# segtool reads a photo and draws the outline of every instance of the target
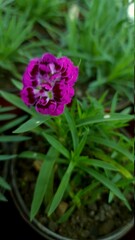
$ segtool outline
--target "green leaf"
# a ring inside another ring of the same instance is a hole
[[[18,155],[20,159],[21,158],[25,158],[34,159],[32,160],[37,159],[44,160],[45,159],[45,155],[41,153],[30,151],[22,151],[24,152],[20,152],[22,153]]]
[[[5,196],[0,192],[0,201],[2,201],[6,202],[7,200]]]
[[[108,199],[108,202],[111,203],[114,197],[114,194],[110,191]]]
[[[35,112],[31,109],[26,106],[21,99],[21,98],[18,97],[11,93],[3,92],[5,91],[0,91],[1,96],[9,102],[11,103],[20,109],[24,110],[26,112],[32,115],[34,115]]]
[[[0,177],[0,186],[7,190],[11,190],[11,188],[8,183],[3,179],[5,178]]]
[[[61,142],[56,139],[52,136],[46,133],[43,133],[43,135],[50,144],[51,145],[58,151],[62,154],[67,158],[71,157],[70,156],[70,154],[68,150],[63,146]]]
[[[70,207],[60,218],[57,222],[58,223],[62,223],[67,221],[73,212],[75,208],[75,206],[74,205]]]
[[[23,136],[19,136],[9,135],[7,136],[0,136],[0,142],[12,142],[25,141],[30,139],[30,137]]]
[[[91,159],[87,157],[80,157],[79,159],[80,165],[82,162],[83,165],[86,164],[90,166],[98,167],[101,168],[110,170],[115,171],[117,171],[117,168],[109,163],[107,163],[103,161],[96,159]]]
[[[125,166],[121,166],[119,163],[112,160],[111,163],[113,166],[117,168],[117,172],[119,172],[125,177],[128,179],[133,179],[133,177],[131,173],[125,168],[123,167]]]
[[[91,140],[93,142],[95,142],[99,144],[104,145],[113,149],[114,149],[127,157],[130,161],[134,162],[133,154],[132,154],[127,150],[124,148],[119,144],[113,141],[104,139],[99,137],[93,137],[92,135]]]
[[[130,211],[131,209],[131,208],[127,200],[123,194],[120,190],[112,181],[107,178],[102,174],[101,174],[98,172],[92,169],[89,169],[85,167],[82,167],[83,170],[92,176],[100,182],[115,194],[118,198],[122,200],[128,208]]]
[[[70,178],[72,172],[74,168],[74,163],[72,162],[71,161],[63,177],[57,190],[52,201],[50,208],[48,212],[48,216],[49,216],[53,213],[60,203],[65,192],[67,188]]]
[[[16,126],[17,125],[18,125],[25,120],[26,120],[27,116],[23,116],[21,117],[11,121],[4,125],[0,127],[0,133],[1,133]]]
[[[8,120],[12,119],[16,117],[16,114],[1,114],[0,117],[0,121]]]
[[[87,130],[84,134],[84,135],[78,145],[74,153],[74,159],[78,160],[78,158],[80,155],[85,145],[87,138],[88,134]]]
[[[58,153],[55,149],[51,147],[48,152],[42,165],[38,176],[35,188],[33,199],[31,207],[30,215],[30,219],[33,220],[33,219],[37,213],[40,207],[44,197],[49,184],[53,169],[55,161],[56,161],[58,154]]]
[[[65,108],[64,114],[65,114],[66,119],[68,123],[68,124],[71,134],[72,137],[74,150],[77,148],[78,144],[78,136],[76,126],[74,120],[69,112],[68,108]]]
[[[21,90],[23,87],[23,86],[22,82],[20,82],[14,79],[11,79],[12,82],[17,89]]]
[[[0,106],[0,113],[7,112],[11,111],[15,109],[16,108],[11,106],[7,107]]]
[[[94,190],[99,188],[97,187],[101,184],[100,183],[94,180],[94,181],[91,182],[89,186],[88,184],[88,186],[83,188],[84,189],[79,190],[77,194],[75,195],[75,199],[76,197],[80,199],[81,197],[83,199],[85,195],[88,196],[91,194],[92,195],[93,195],[93,191],[96,191]]]
[[[0,155],[0,161],[3,161],[12,159],[16,157],[16,155],[14,154],[12,155]]]
[[[102,117],[88,118],[82,119],[78,121],[77,122],[77,127],[89,125],[97,123],[103,123],[117,121],[129,121],[133,119],[133,116],[132,115],[128,115],[116,113],[114,114],[107,114]]]
[[[117,91],[112,100],[111,108],[110,112],[113,113],[114,113],[117,108],[118,98],[118,93]]]
[[[113,171],[119,172],[125,177],[128,179],[133,179],[133,177],[131,173],[117,162],[116,163],[113,159],[106,157],[108,158],[103,159],[103,161],[96,159],[91,159],[87,157],[80,157],[79,160],[80,164],[82,163],[83,165],[86,164],[90,166],[98,167],[100,168],[107,169]],[[107,161],[109,162],[106,162]],[[80,166],[81,168],[81,165]]]
[[[52,170],[52,173],[50,177],[50,179],[48,183],[47,189],[45,194],[44,203],[47,207],[46,208],[46,212],[47,212],[49,207],[54,194],[54,185],[55,185],[54,181],[55,171],[55,167],[53,172]]]
[[[26,132],[32,130],[38,126],[39,126],[43,123],[45,122],[45,118],[44,120],[36,117],[28,120],[19,127],[14,131],[12,132],[15,133],[21,133]],[[47,117],[46,120],[47,121],[50,117]]]

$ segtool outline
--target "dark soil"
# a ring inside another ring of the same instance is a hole
[[[132,212],[131,212],[117,199],[110,204],[107,203],[107,198],[105,195],[104,198],[92,204],[86,205],[78,209],[76,209],[70,218],[67,223],[58,224],[54,221],[46,217],[45,212],[44,206],[42,206],[40,211],[36,218],[45,226],[57,233],[63,236],[75,239],[84,240],[95,240],[99,237],[107,234],[121,227],[131,220],[132,216]],[[18,187],[21,195],[27,205],[28,209],[30,209],[36,177],[37,175],[37,171],[33,165],[33,160],[27,159],[19,159],[16,161],[17,165],[15,170],[17,183],[19,187]],[[129,201],[131,201],[132,197],[133,196],[129,196]],[[56,213],[56,217],[58,220],[57,211]]]

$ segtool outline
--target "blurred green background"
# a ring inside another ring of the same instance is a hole
[[[38,56],[40,57],[44,52],[50,52],[58,57],[65,55],[71,58],[80,69],[79,79],[76,85],[76,93],[79,98],[89,95],[99,97],[105,93],[107,97],[107,105],[111,104],[112,97],[117,94],[120,103],[128,104],[133,102],[133,46],[133,29],[134,27],[133,20],[128,14],[129,7],[135,1],[121,0],[67,0],[0,0],[0,88],[10,90],[11,80],[14,79],[20,81],[25,68],[31,58]]]

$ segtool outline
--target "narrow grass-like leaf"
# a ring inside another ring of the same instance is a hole
[[[21,133],[26,132],[32,130],[38,126],[40,126],[43,122],[44,124],[44,120],[41,120],[37,118],[33,118],[28,120],[19,127],[14,131],[12,132],[15,133]],[[50,118],[49,116],[48,119]]]
[[[0,177],[0,186],[5,189],[8,190],[12,189],[11,188],[8,183],[3,179],[5,178]]]
[[[115,194],[118,198],[122,200],[128,208],[130,211],[131,209],[131,208],[127,200],[123,194],[120,190],[112,181],[107,178],[102,174],[101,174],[98,172],[92,169],[89,169],[85,167],[82,167],[84,171],[91,175],[92,176],[100,182]]]
[[[2,201],[6,202],[7,200],[5,196],[0,192],[0,201]]]
[[[17,89],[21,90],[23,87],[23,85],[21,81],[18,81],[14,79],[11,79],[12,82]]]
[[[30,215],[30,219],[33,220],[33,219],[37,213],[40,207],[44,197],[50,180],[52,173],[55,161],[56,161],[58,154],[58,153],[55,149],[51,147],[48,152],[42,165],[38,176],[35,188],[33,199],[31,207]]]
[[[64,114],[65,114],[66,119],[68,123],[68,124],[71,134],[72,137],[74,150],[77,148],[78,144],[78,136],[76,126],[74,120],[69,112],[68,108],[65,108]]]
[[[15,109],[15,107],[9,106],[11,107],[6,107],[0,106],[0,113],[11,111]]]
[[[46,155],[41,153],[30,151],[26,151],[22,152],[18,155],[20,159],[21,158],[25,158],[28,159],[26,158],[30,159],[34,159],[32,160],[37,159],[44,160]]]
[[[96,159],[92,159],[85,157],[87,158],[83,157],[81,157],[79,158],[80,164],[82,164],[80,163],[85,164],[91,166],[97,167],[110,170],[115,171],[117,171],[117,169],[114,165],[113,167],[110,163],[107,163],[103,161]]]
[[[132,154],[127,150],[115,142],[110,140],[108,140],[98,137],[93,137],[92,135],[91,140],[93,142],[95,142],[99,144],[104,145],[113,149],[114,149],[124,155],[131,161],[133,162],[134,161],[133,154]]]
[[[131,173],[117,162],[116,162],[112,159],[107,158],[109,159],[107,163],[105,158],[104,160],[103,158],[103,161],[96,159],[91,159],[87,157],[81,157],[79,158],[80,164],[83,163],[83,166],[85,164],[89,166],[99,167],[100,168],[107,169],[113,171],[119,172],[125,177],[128,179],[133,179],[133,177]],[[80,166],[81,168],[81,165]]]
[[[127,181],[129,179],[133,179],[133,177],[131,173],[123,166],[120,166],[122,165],[117,162],[112,160],[111,162],[111,166],[112,165],[117,168],[117,172],[121,173],[126,179],[127,177]]]
[[[91,194],[92,196],[93,194],[93,190],[97,189],[97,188],[100,184],[100,183],[94,180],[95,181],[91,182],[92,183],[88,186],[80,190],[79,191],[75,197],[77,196],[78,198],[82,198],[86,195],[87,196]]]
[[[121,161],[119,164],[119,162],[116,158],[116,160],[107,155],[101,151],[98,152],[98,150],[95,154],[96,157],[103,160],[103,162],[107,162],[111,164],[113,166],[117,168],[117,172],[121,173],[126,179],[128,182],[128,180],[133,178],[132,174],[131,174],[133,167],[133,162],[130,162],[131,168],[131,173],[129,169],[125,169],[128,167],[124,168],[126,167],[122,166]]]
[[[12,119],[16,117],[16,114],[1,114],[0,117],[0,121],[8,120]]]
[[[77,127],[89,125],[97,123],[104,123],[108,122],[121,121],[129,121],[133,119],[133,116],[129,115],[121,114],[117,113],[119,114],[114,113],[116,114],[109,114],[102,116],[104,117],[97,118],[99,117],[93,118],[88,118],[82,119],[78,121],[77,122]]]
[[[58,151],[62,154],[67,158],[71,157],[70,156],[70,153],[69,152],[62,144],[62,143],[52,136],[44,132],[43,135],[50,144],[51,145]]]
[[[129,186],[131,186],[131,190],[133,190],[135,183],[135,177],[132,179],[121,179],[118,183],[117,181],[117,186],[119,187],[126,188],[124,187],[129,188]]]
[[[70,207],[60,218],[57,222],[58,223],[62,223],[67,221],[73,212],[75,208],[75,205],[74,205]]]
[[[34,111],[31,110],[33,109],[28,108],[23,102],[21,99],[21,98],[18,97],[11,93],[3,92],[5,91],[0,91],[1,96],[9,102],[16,106],[17,107],[25,111],[26,112],[31,114],[34,115]]]
[[[0,136],[0,142],[14,142],[25,141],[30,139],[30,137],[24,136],[19,136],[9,135],[7,136]]]
[[[108,202],[111,203],[114,197],[114,194],[110,191],[108,199]]]
[[[16,155],[14,154],[12,155],[0,155],[0,161],[3,161],[12,159],[16,157]]]
[[[77,109],[79,118],[82,118],[82,112],[81,105],[78,99],[77,101]]]
[[[23,116],[21,117],[11,121],[0,127],[0,133],[1,133],[10,129],[16,126],[17,125],[21,124],[25,119],[26,121],[27,116]]]
[[[76,149],[74,153],[74,157],[77,161],[78,159],[78,158],[80,155],[85,145],[87,138],[88,132],[86,131],[83,136]]]
[[[117,91],[112,100],[111,108],[110,112],[113,113],[114,113],[117,108],[118,97],[118,93]]]
[[[65,192],[67,188],[70,178],[72,172],[74,168],[74,163],[71,161],[63,177],[57,190],[52,201],[50,208],[48,212],[48,216],[49,216],[53,213],[60,203]]]
[[[47,207],[46,208],[46,214],[49,208],[50,204],[50,203],[53,197],[54,191],[54,187],[55,183],[54,182],[55,171],[56,170],[52,171],[52,173],[50,177],[50,180],[49,180],[45,195],[44,202]]]

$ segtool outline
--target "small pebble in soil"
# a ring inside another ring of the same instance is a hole
[[[107,222],[101,223],[100,227],[99,228],[99,235],[103,235],[107,234],[113,230],[114,225],[114,221],[112,220],[108,220]]]
[[[105,211],[102,209],[100,212],[99,217],[99,219],[102,223],[106,218]]]
[[[91,210],[93,211],[90,211],[89,215],[91,216],[91,217],[95,215],[95,211]]]
[[[68,207],[68,204],[66,202],[62,201],[61,201],[57,209],[57,212],[58,216],[62,216],[64,214]]]

